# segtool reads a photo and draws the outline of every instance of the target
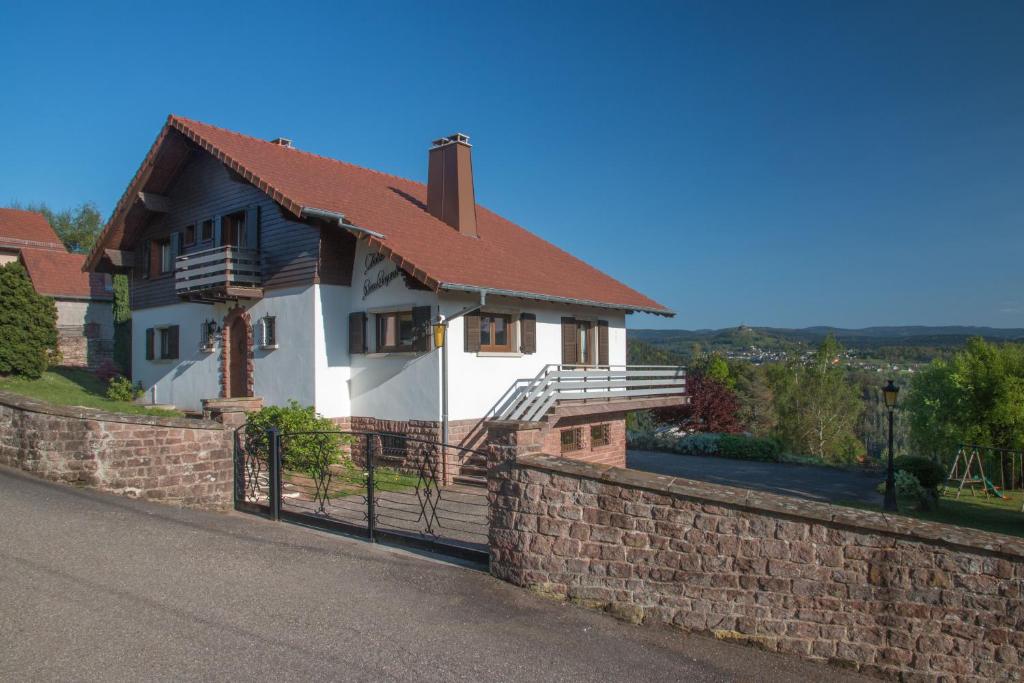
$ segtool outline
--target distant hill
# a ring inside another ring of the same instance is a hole
[[[888,358],[896,357],[923,361],[949,352],[964,345],[969,338],[979,336],[992,341],[1024,341],[1024,329],[963,326],[881,326],[853,329],[818,326],[797,329],[789,328],[755,327],[742,325],[737,328],[688,330],[629,329],[628,333],[630,362],[673,362],[689,358],[696,344],[703,350],[732,354],[757,349],[769,360],[772,355],[797,353],[816,347],[831,331],[847,349]]]

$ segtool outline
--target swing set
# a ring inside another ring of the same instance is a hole
[[[973,496],[979,488],[984,496],[991,495],[1001,499],[1005,498],[1004,491],[1011,489],[1021,488],[1024,484],[1024,452],[1011,450],[971,445],[961,445],[958,451],[948,475],[944,489],[944,494],[951,488],[956,488],[956,496],[958,500],[964,488],[969,488]],[[984,460],[986,455],[993,459],[998,455],[999,486],[986,476]]]

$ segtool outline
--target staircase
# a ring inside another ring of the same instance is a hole
[[[471,452],[463,462],[460,469],[460,473],[453,478],[453,483],[477,487],[486,487],[487,462],[485,453]]]

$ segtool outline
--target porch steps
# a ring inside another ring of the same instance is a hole
[[[454,483],[462,484],[481,487],[486,487],[486,481],[487,465],[485,456],[482,454],[472,453],[462,465],[460,469],[460,473],[453,478]]]

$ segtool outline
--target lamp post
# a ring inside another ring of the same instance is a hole
[[[884,510],[894,512],[898,510],[895,486],[894,455],[893,412],[898,398],[899,387],[895,386],[893,380],[890,379],[887,385],[882,388],[883,398],[888,411],[888,452],[887,475],[883,506]]]

